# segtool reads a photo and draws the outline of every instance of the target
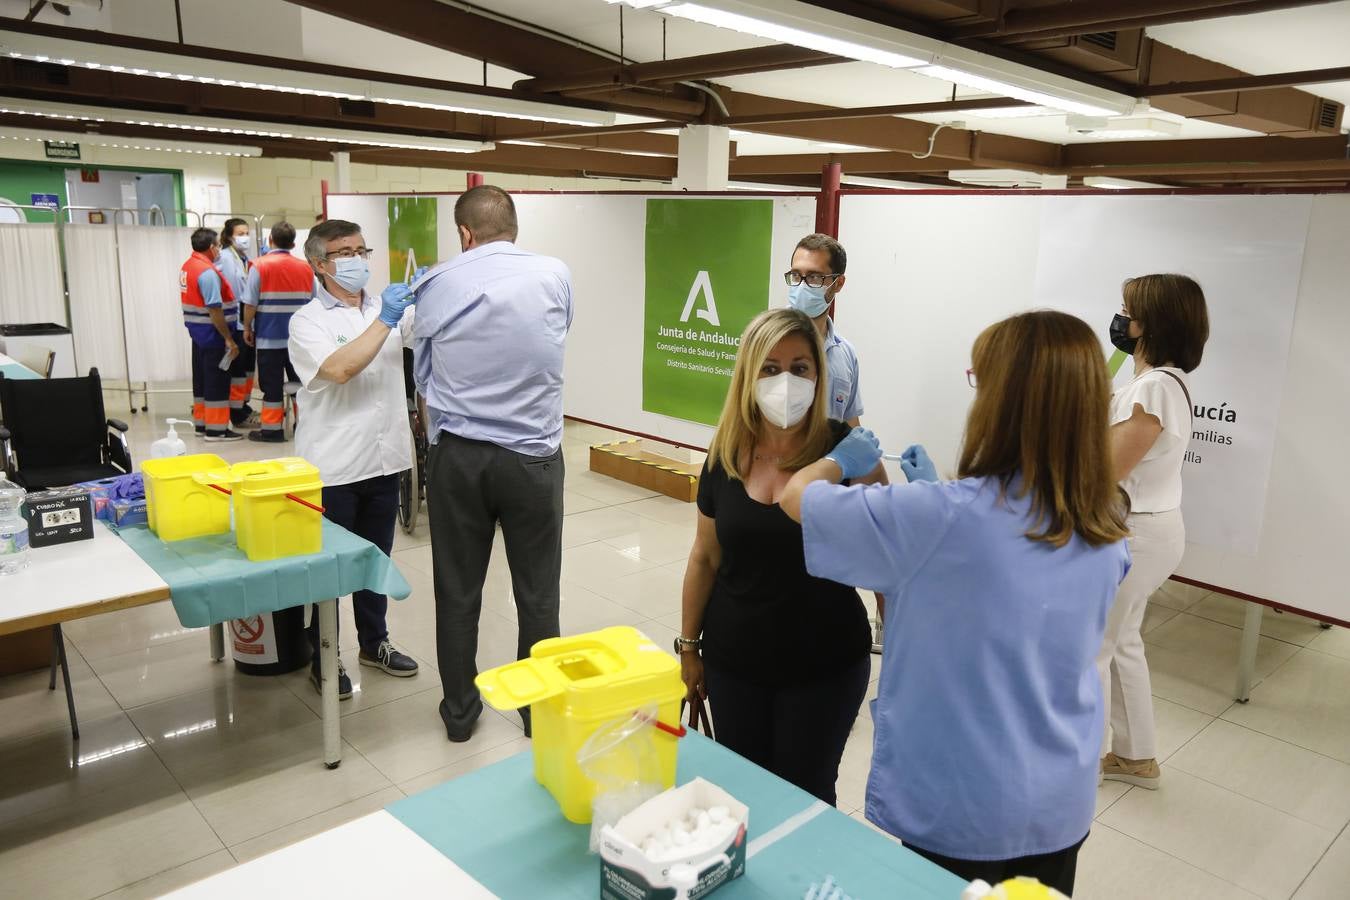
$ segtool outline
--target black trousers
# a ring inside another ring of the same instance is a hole
[[[219,369],[225,353],[223,340],[219,346],[203,346],[193,341],[191,362],[193,394],[193,424],[211,434],[221,434],[228,430],[230,419],[229,403],[231,378],[229,372]]]
[[[392,474],[343,485],[323,486],[322,498],[326,518],[372,543],[387,555],[392,551],[398,503],[398,474]],[[353,607],[360,649],[373,658],[381,642],[387,639],[386,613],[388,600],[386,595],[364,590],[353,593]],[[318,607],[314,606],[308,633],[315,656],[313,664],[317,668],[319,658]]]
[[[906,843],[907,848],[967,881],[981,879],[993,885],[1018,876],[1032,877],[1068,896],[1072,896],[1074,888],[1078,853],[1087,838],[1086,834],[1081,841],[1063,850],[1052,853],[1004,860],[982,861],[964,860],[943,856]]]
[[[561,449],[546,457],[530,457],[492,444],[441,432],[428,457],[427,498],[432,544],[438,663],[450,728],[467,733],[482,711],[482,698],[474,683],[483,587],[491,557],[496,523],[501,524],[519,625],[518,658],[526,658],[535,642],[560,635],[559,617],[564,465]]]
[[[261,348],[256,351],[258,375],[258,384],[263,394],[263,402],[260,418],[262,431],[281,433],[283,429],[284,409],[284,385],[287,380],[297,380],[289,360],[288,350],[284,349],[267,349]]]
[[[787,687],[769,687],[745,681],[706,661],[704,676],[717,741],[741,756],[833,806],[836,802],[836,784],[841,757],[865,695],[870,676],[870,658],[865,656],[843,672],[830,677]]]
[[[232,424],[238,426],[247,420],[251,410],[249,403],[254,385],[256,365],[256,350],[244,341],[241,332],[236,331],[235,338],[239,351],[230,368],[230,413]]]

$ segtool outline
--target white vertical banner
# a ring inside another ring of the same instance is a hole
[[[1046,197],[1042,215],[1035,295],[1037,305],[1063,309],[1084,318],[1101,333],[1105,354],[1114,353],[1106,334],[1112,316],[1121,309],[1121,285],[1129,276],[1167,272],[1189,275],[1201,285],[1207,300],[1211,330],[1201,365],[1189,377],[1195,416],[1183,474],[1183,511],[1188,541],[1247,556],[1257,554],[1313,197],[1309,195],[1213,196],[1121,196]],[[1127,359],[1115,378],[1117,388],[1133,377],[1132,363]]]
[[[34,223],[14,224],[0,223],[0,270],[0,323],[8,324],[49,322],[63,325],[67,324],[56,224]]]

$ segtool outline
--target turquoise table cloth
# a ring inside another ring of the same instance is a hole
[[[17,380],[26,379],[40,379],[38,374],[19,364],[0,364],[0,372],[4,377]]]
[[[233,533],[173,542],[162,541],[145,526],[121,529],[118,535],[168,584],[177,616],[184,627],[196,628],[338,597],[363,589],[385,594],[400,601],[410,595],[412,589],[390,559],[373,544],[324,519],[321,553],[252,563],[238,547]]]
[[[749,857],[745,875],[717,890],[715,900],[786,900],[803,897],[809,887],[832,875],[846,894],[861,898],[903,897],[907,900],[958,900],[966,882],[700,735],[692,733],[681,740],[676,782],[681,785],[699,776],[719,786],[750,807]],[[600,861],[588,852],[590,827],[566,822],[551,795],[534,780],[532,754],[528,751],[389,805],[387,811],[503,900],[544,897],[592,900],[600,894]]]

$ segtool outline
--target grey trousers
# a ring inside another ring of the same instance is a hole
[[[535,642],[560,635],[559,618],[564,469],[561,448],[549,457],[530,457],[488,443],[468,440],[443,431],[428,456],[427,488],[433,559],[438,661],[450,729],[467,732],[482,712],[481,696],[474,684],[483,586],[489,565],[496,523],[501,523],[519,623],[518,658],[526,658]]]

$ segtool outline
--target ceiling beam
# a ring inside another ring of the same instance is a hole
[[[1043,6],[1018,8],[1004,12],[1001,19],[952,29],[957,38],[997,38],[1014,37],[1024,40],[1069,36],[1233,16],[1327,3],[1332,0],[1243,0],[1236,2],[1221,0],[1130,0],[1129,4],[1115,0],[1082,0]]]
[[[822,166],[838,161],[844,172],[862,175],[903,172],[907,173],[944,172],[953,167],[953,161],[933,158],[919,161],[909,154],[888,152],[864,153],[835,154],[794,154],[743,156],[731,161],[729,171],[732,178],[759,176],[815,175],[818,181]]]
[[[1035,105],[1025,101],[1006,98],[982,98],[975,99],[854,108],[834,108],[737,116],[722,120],[718,124],[736,127],[755,125],[827,121],[900,116],[918,114],[1012,108]]]
[[[1141,86],[1138,90],[1138,96],[1151,97],[1174,95],[1207,94],[1246,90],[1350,81],[1350,66],[1327,68],[1261,75],[1252,75]]]
[[[231,50],[212,46],[185,44],[101,31],[37,23],[23,25],[23,32],[50,37],[116,47],[234,63],[256,67],[262,70],[279,70],[383,82],[393,84],[469,93],[483,96],[537,101],[541,98],[513,90],[385,72],[379,72],[288,57],[277,57]],[[591,109],[598,108],[594,102],[573,101],[570,105]],[[547,102],[569,105],[565,98],[550,98]],[[285,96],[272,92],[261,92],[273,98]],[[79,67],[70,67],[72,72],[85,71]],[[6,21],[0,17],[0,28]],[[167,81],[150,77],[154,81]]]
[[[582,72],[546,78],[534,78],[517,81],[513,88],[539,93],[564,92],[604,86],[675,82],[682,80],[697,80],[847,62],[842,57],[786,44],[761,47],[622,66],[612,63]]]
[[[1176,166],[1178,171],[1199,164],[1238,166],[1257,164],[1306,164],[1350,164],[1350,138],[1344,135],[1293,139],[1280,137],[1264,137],[1163,141],[1135,141],[1068,145],[1063,148],[1063,165],[1075,174],[1095,174],[1085,170],[1097,166],[1127,166],[1131,165]]]
[[[549,75],[593,68],[609,62],[607,57],[583,46],[577,41],[565,41],[537,29],[521,27],[505,16],[480,14],[443,3],[424,0],[380,0],[374,4],[367,0],[287,0],[293,4],[339,17],[354,23],[530,75]]]

